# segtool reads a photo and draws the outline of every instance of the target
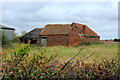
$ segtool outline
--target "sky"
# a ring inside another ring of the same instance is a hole
[[[111,2],[4,2],[0,3],[0,11],[3,13],[0,13],[0,19],[1,17],[0,24],[5,25],[11,27],[13,27],[17,30],[15,31],[17,34],[21,34],[23,30],[24,31],[29,31],[35,28],[42,28],[47,24],[70,24],[73,22],[84,24],[90,27],[90,28],[101,36],[101,39],[113,39],[118,37],[118,7],[117,3]]]

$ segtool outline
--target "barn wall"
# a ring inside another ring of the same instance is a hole
[[[53,35],[51,36],[47,36],[47,46],[59,46],[57,45],[67,46],[68,44],[68,36],[66,35]]]
[[[71,34],[67,35],[48,35],[44,37],[47,37],[47,46],[56,46],[60,45],[65,46],[73,46],[78,45],[85,42],[99,42],[100,40],[100,38],[91,38],[81,37],[79,36],[79,32],[74,29],[69,33]],[[38,43],[41,44],[41,36],[38,40]]]
[[[80,39],[80,43],[79,44],[86,42],[100,42],[100,38],[89,38],[83,37],[85,38]]]
[[[86,40],[86,42],[99,42],[99,38],[85,38]]]
[[[47,35],[45,36],[40,36],[37,42],[37,43],[41,45],[41,37],[47,37],[47,46],[57,46],[61,45],[64,46],[68,46],[68,35]]]
[[[6,36],[8,40],[13,40],[14,38],[14,34],[15,30],[2,29],[0,29],[1,33],[2,31],[4,36],[5,35]]]
[[[77,29],[76,28],[72,28],[72,29],[69,35],[69,46],[79,45],[79,33]]]

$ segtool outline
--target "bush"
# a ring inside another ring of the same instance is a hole
[[[25,57],[30,49],[30,46],[28,45],[21,45],[19,49],[17,49],[13,54],[12,53],[10,58],[6,58],[6,56],[3,56],[3,62],[6,63],[1,66],[5,66],[3,68],[3,79],[2,77],[3,80],[10,79],[11,80],[12,78],[12,80],[17,78],[18,79],[23,77],[22,74],[24,74],[23,70],[21,68],[20,64],[22,64],[21,61],[22,61],[26,58]]]
[[[20,41],[20,39],[18,39],[22,36],[20,34],[19,36],[16,32],[14,35],[15,35],[14,39],[11,41],[14,43],[19,43]]]
[[[114,41],[115,42],[120,42],[120,39],[115,38]]]
[[[20,42],[19,37],[20,36],[15,36],[13,40],[12,41],[12,42],[17,43],[19,43]]]
[[[118,65],[120,65],[117,60],[117,58],[110,60],[104,60],[100,61],[94,60],[94,62],[92,63],[86,63],[84,62],[85,58],[80,60],[72,61],[73,58],[72,58],[66,62],[61,62],[56,54],[54,54],[49,57],[46,54],[45,56],[46,50],[47,49],[40,47],[39,48],[39,53],[34,53],[32,56],[29,52],[29,51],[31,47],[29,44],[22,44],[19,49],[18,49],[13,53],[12,53],[10,57],[6,56],[3,55],[3,59],[2,67],[3,75],[2,80],[28,80],[33,79],[37,80],[42,79],[61,78],[67,79],[68,78],[80,79],[87,78],[85,79],[91,78],[96,80],[100,79],[116,79],[118,76]]]

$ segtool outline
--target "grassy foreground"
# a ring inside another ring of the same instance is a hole
[[[41,47],[36,45],[22,44],[13,44],[10,46],[3,47],[2,52],[3,50],[2,57],[2,72],[3,76],[2,80],[30,80],[35,79],[37,80],[42,79],[61,78],[78,78],[76,79],[83,78],[93,78],[98,80],[99,79],[117,79],[118,77],[118,67],[119,63],[116,56],[117,56],[118,52],[118,45],[116,44],[100,44],[84,46],[84,45],[76,47],[54,46],[56,47]]]
[[[31,45],[31,48],[29,53],[31,54],[29,55],[34,55],[34,53],[38,54],[39,53],[44,53],[44,55],[49,56],[49,57],[54,54],[57,54],[58,56],[61,60],[65,60],[65,61],[70,58],[74,56],[78,51],[80,48],[84,48],[80,54],[76,57],[76,59],[80,59],[89,55],[93,53],[94,52],[96,53],[85,61],[91,61],[91,62],[95,59],[111,59],[116,57],[117,55],[118,57],[118,44],[96,44],[92,45],[84,46],[84,45],[76,47],[67,47],[63,46],[47,47],[41,47],[37,45]],[[9,56],[10,55],[15,51],[16,51],[17,47],[18,49],[20,45],[23,45],[21,44],[13,44],[12,46],[8,46],[3,48],[2,50],[4,54],[5,55]]]

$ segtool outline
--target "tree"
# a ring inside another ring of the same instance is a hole
[[[120,39],[115,38],[114,41],[116,42],[120,42]]]
[[[25,34],[29,32],[23,31],[22,32],[21,36],[25,35]]]

